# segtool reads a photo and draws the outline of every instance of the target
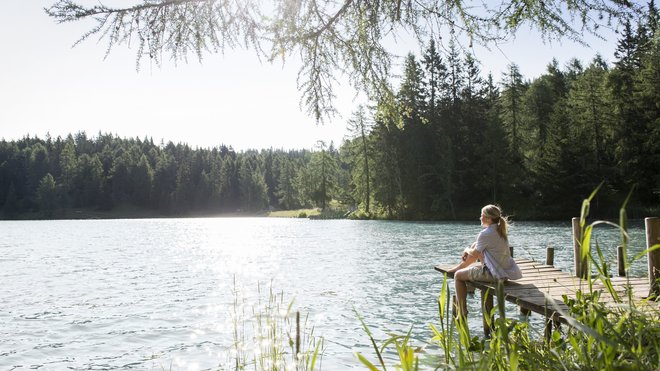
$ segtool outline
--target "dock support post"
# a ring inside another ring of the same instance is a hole
[[[552,338],[552,334],[554,330],[559,328],[560,322],[556,321],[554,318],[554,312],[551,316],[547,316],[545,319],[545,323],[544,334],[546,341],[550,341]]]
[[[625,258],[623,246],[619,245],[618,247],[617,245],[617,260],[618,274],[621,278],[626,276],[625,266],[625,262],[626,256]]]
[[[649,296],[656,297],[660,296],[660,286],[657,281],[660,276],[660,250],[657,250],[648,252],[648,269],[650,285],[650,289]],[[655,245],[660,244],[660,218],[656,217],[645,217],[646,239],[647,249],[649,249]]]
[[[481,297],[483,317],[483,322],[484,334],[486,337],[490,337],[491,329],[491,325],[495,318],[491,315],[494,304],[493,296],[490,290],[481,290]]]
[[[553,325],[553,321],[551,317],[546,317],[545,319],[545,323],[544,334],[546,341],[550,341],[552,337]]]
[[[546,259],[545,264],[548,265],[553,266],[554,264],[554,248],[552,247],[547,247],[546,250]]]
[[[576,277],[582,278],[586,278],[586,269],[587,263],[585,258],[583,261],[581,252],[582,250],[582,230],[580,224],[580,218],[574,217],[572,220],[573,242],[574,248],[574,259],[575,273]]]

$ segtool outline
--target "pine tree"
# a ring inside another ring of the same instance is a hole
[[[175,206],[175,210],[180,213],[186,213],[192,210],[194,204],[195,190],[193,179],[192,164],[192,156],[190,148],[185,146],[177,160],[176,186],[174,196]]]
[[[160,156],[157,161],[154,173],[154,186],[153,193],[157,207],[162,212],[166,214],[171,213],[174,207],[174,201],[176,186],[176,179],[177,173],[176,164],[171,151],[166,148]]]
[[[38,142],[30,148],[31,153],[29,159],[29,167],[28,171],[29,175],[28,186],[28,194],[31,195],[35,193],[38,186],[43,177],[50,171],[50,159],[47,148],[42,143]]]
[[[522,143],[521,120],[523,106],[522,105],[522,99],[527,87],[517,65],[513,63],[508,66],[508,71],[503,74],[503,90],[501,95],[502,117],[502,121],[506,128],[507,128],[510,146],[510,151],[517,162],[522,164],[523,159]]]
[[[132,174],[133,186],[132,199],[134,204],[139,206],[146,207],[151,206],[151,201],[154,177],[154,172],[145,154],[142,154],[139,161],[130,173]]]
[[[355,139],[349,147],[351,148],[352,178],[357,194],[355,198],[362,201],[367,215],[371,214],[370,203],[372,197],[371,188],[371,181],[370,164],[373,160],[371,154],[370,146],[368,142],[368,137],[371,131],[372,124],[368,120],[364,108],[361,104],[348,122],[349,134]]]
[[[589,160],[595,165],[591,168],[596,179],[602,179],[603,175],[607,173],[606,169],[610,164],[609,152],[605,151],[610,142],[612,124],[610,120],[611,116],[608,112],[609,103],[605,87],[607,72],[607,65],[598,55],[589,66],[575,82],[570,94],[569,105],[571,109],[571,115],[575,126],[584,129],[579,135],[588,145]]]
[[[308,197],[318,206],[325,211],[329,202],[333,197],[336,185],[335,181],[338,169],[337,160],[333,157],[324,141],[318,141],[317,144],[318,151],[313,153],[308,166],[308,173],[311,183],[311,188],[307,189],[309,193]]]
[[[21,211],[20,205],[15,188],[14,183],[11,183],[9,186],[6,197],[4,201],[3,210],[5,216],[12,218]]]
[[[280,207],[286,210],[292,210],[300,207],[296,187],[295,189],[296,170],[295,172],[293,161],[286,159],[280,163],[280,170],[275,194],[276,194]]]
[[[103,171],[101,162],[95,153],[91,155],[84,153],[78,158],[78,164],[74,178],[74,205],[78,207],[91,208],[99,206],[103,182]]]
[[[405,59],[403,79],[397,95],[397,99],[403,119],[403,126],[401,162],[407,165],[401,168],[401,175],[403,194],[405,199],[406,211],[410,216],[419,218],[428,212],[429,205],[427,188],[429,184],[428,179],[429,168],[425,165],[430,159],[430,152],[432,148],[430,129],[425,115],[427,111],[424,84],[424,74],[423,70],[413,54],[409,54]]]
[[[59,161],[61,173],[61,178],[60,182],[63,186],[66,193],[68,193],[72,190],[73,186],[73,181],[75,174],[77,166],[77,155],[75,150],[75,146],[73,138],[70,134],[65,143],[62,151],[59,156]]]
[[[57,204],[57,194],[55,181],[53,177],[49,172],[40,180],[36,193],[36,198],[39,211],[46,217],[52,217],[54,210]]]
[[[375,125],[372,131],[372,138],[374,144],[373,193],[374,200],[380,207],[384,209],[388,218],[402,218],[404,213],[404,204],[403,185],[401,168],[403,165],[401,162],[401,145],[400,143],[401,129],[391,121],[387,122],[386,120],[393,120],[392,117],[382,113],[376,114]]]
[[[447,91],[447,75],[448,77],[447,67],[444,63],[441,56],[436,47],[435,41],[431,39],[422,59],[422,64],[424,68],[426,80],[424,84],[425,90],[425,95],[427,98],[427,106],[430,112],[429,116],[432,117],[436,116],[441,106],[442,91]]]
[[[267,207],[268,203],[267,186],[264,177],[263,167],[256,153],[251,152],[244,155],[241,159],[239,167],[239,182],[241,202],[241,209],[249,211],[259,211],[263,210]]]

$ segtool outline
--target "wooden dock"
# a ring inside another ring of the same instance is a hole
[[[531,311],[542,315],[556,323],[567,323],[565,316],[569,309],[564,302],[563,295],[574,298],[577,291],[589,292],[589,284],[587,280],[576,277],[553,266],[526,259],[515,259],[524,275],[521,279],[514,281],[506,281],[503,286],[505,299],[519,306],[522,311]],[[627,297],[626,290],[630,288],[633,294],[633,298],[638,306],[656,314],[660,313],[660,303],[643,300],[648,296],[650,287],[648,278],[611,277],[612,284],[620,298],[625,302]],[[468,283],[482,292],[482,308],[489,313],[493,306],[493,300],[492,296],[496,293],[497,283],[476,281]],[[599,281],[592,283],[593,291],[602,290],[601,302],[608,303],[615,303],[614,299],[608,294],[605,285]],[[437,265],[434,269],[445,274],[451,265]],[[488,335],[489,331],[484,320],[484,330]],[[448,277],[454,278],[452,273],[448,273]]]
[[[572,222],[574,249],[575,276],[553,267],[554,249],[548,247],[545,264],[527,259],[515,259],[524,276],[519,280],[503,282],[503,293],[506,300],[519,306],[524,313],[534,312],[545,316],[547,320],[546,330],[551,329],[553,324],[570,323],[568,308],[564,301],[563,295],[575,300],[577,291],[588,293],[590,289],[589,282],[586,278],[588,264],[582,259],[581,248],[582,235],[579,218],[573,218]],[[631,292],[636,309],[646,313],[651,316],[660,317],[660,301],[645,300],[650,294],[660,298],[660,234],[660,218],[656,217],[645,218],[648,269],[648,278],[625,277],[625,258],[622,247],[618,248],[618,267],[619,277],[610,277],[613,290],[619,298],[618,303],[601,280],[591,280],[591,290],[602,292],[599,301],[607,305],[620,306],[628,302],[628,292]],[[481,291],[482,308],[484,315],[484,331],[487,336],[490,332],[490,320],[486,317],[493,307],[493,296],[497,291],[497,283],[472,281],[467,284]],[[437,265],[434,269],[445,274],[452,266],[447,265]],[[453,273],[447,273],[448,277],[453,278]]]

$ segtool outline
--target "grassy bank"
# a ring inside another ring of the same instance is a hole
[[[320,215],[321,213],[320,208],[313,208],[309,209],[285,210],[268,212],[267,216],[271,217],[290,218],[306,218],[310,216]]]

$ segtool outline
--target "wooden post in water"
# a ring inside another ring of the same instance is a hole
[[[582,248],[582,230],[580,226],[580,218],[574,217],[572,220],[573,242],[574,250],[574,256],[575,276],[582,278],[586,278],[586,258],[584,261],[581,254]]]
[[[553,266],[554,264],[554,248],[552,247],[547,247],[546,250],[546,259],[545,264],[548,265]]]
[[[660,276],[660,250],[656,250],[648,253],[648,263],[650,287],[649,296],[657,297],[660,296],[660,285],[658,285],[657,280]],[[645,219],[646,237],[647,249],[649,249],[655,245],[660,244],[660,218],[656,217],[647,217]]]
[[[618,274],[621,278],[626,276],[625,265],[625,260],[626,258],[624,254],[623,246],[619,245],[617,248],[617,258]]]

